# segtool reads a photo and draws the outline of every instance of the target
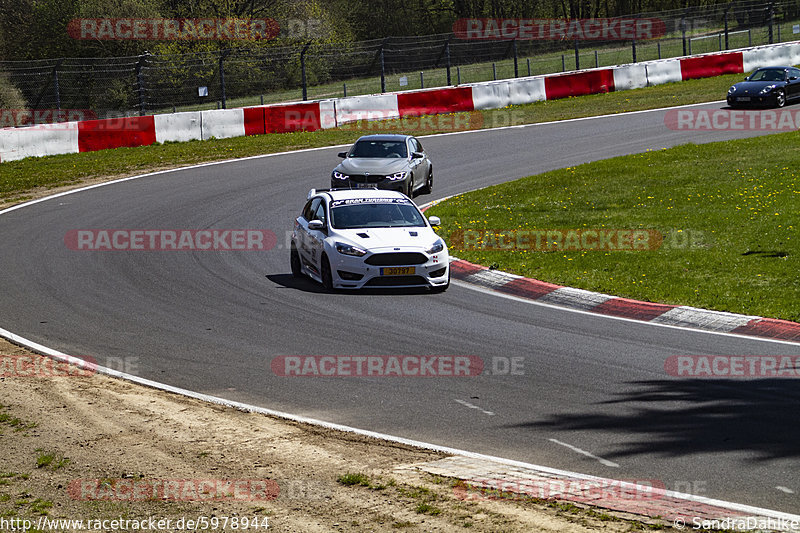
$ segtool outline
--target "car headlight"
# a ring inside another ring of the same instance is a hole
[[[405,179],[405,178],[407,174],[408,173],[406,171],[398,172],[386,176],[389,180],[394,181]]]
[[[737,89],[735,86],[731,86],[728,91],[728,94],[730,94],[734,93]]]
[[[444,248],[444,242],[442,239],[438,239],[430,248],[426,250],[426,253],[431,254],[437,253],[442,251]]]
[[[360,248],[356,246],[345,243],[340,242],[336,242],[335,245],[336,250],[341,254],[359,257],[366,255],[367,251]]]
[[[771,85],[764,87],[759,93],[763,95],[766,94],[773,90],[776,86],[777,85]]]
[[[349,175],[344,174],[338,171],[333,171],[332,176],[334,179],[345,180],[349,179]]]

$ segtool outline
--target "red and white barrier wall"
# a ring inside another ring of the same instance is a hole
[[[9,161],[32,157],[72,153],[78,153],[78,121],[53,124],[45,124],[21,128],[6,128],[0,129],[0,161]]]
[[[89,151],[127,146],[142,146],[157,142],[199,140],[331,128],[358,120],[380,120],[498,108],[553,99],[631,89],[723,74],[749,72],[761,66],[800,64],[800,41],[731,51],[572,72],[473,84],[453,87],[254,107],[87,121],[0,129],[0,162],[30,157]]]

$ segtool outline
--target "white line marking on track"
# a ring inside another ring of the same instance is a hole
[[[493,416],[496,414],[493,412],[484,410],[478,406],[472,404],[463,400],[457,399],[455,399],[456,402],[464,406],[469,408],[478,410],[483,413],[489,416]]]
[[[591,453],[566,443],[559,441],[555,439],[547,439],[552,442],[568,448],[578,453],[598,461],[603,465],[619,469],[620,465],[616,463],[602,458],[592,454]]]
[[[622,317],[611,315],[606,315],[584,310],[550,304],[545,302],[539,301],[500,292],[496,290],[477,285],[464,281],[453,279],[450,284],[503,298],[510,299],[516,301],[568,312],[590,315],[599,318],[629,322],[657,327],[670,328],[680,330],[713,335],[719,335],[744,339],[760,342],[766,342],[798,346],[800,342],[754,336],[716,331],[669,324],[665,324],[649,321],[645,321],[626,317]]]

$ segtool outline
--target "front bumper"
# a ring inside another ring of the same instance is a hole
[[[417,249],[402,249],[398,253],[419,254],[423,255],[427,258],[424,263],[410,264],[406,261],[388,264],[370,264],[366,261],[372,257],[385,254],[377,253],[371,253],[363,257],[348,256],[334,251],[328,253],[332,274],[334,287],[342,289],[359,289],[367,287],[394,288],[419,287],[436,287],[446,285],[449,279],[449,256],[446,250],[435,254],[427,254]]]
[[[736,95],[727,97],[727,102],[729,106],[733,107],[737,106],[742,107],[748,106],[757,107],[773,106],[777,104],[775,93],[770,93],[766,95]]]
[[[350,180],[331,179],[330,185],[331,189],[342,189],[377,188],[381,190],[389,190],[401,192],[405,192],[408,178],[401,180],[389,180],[384,178],[383,180],[376,182],[358,182]]]

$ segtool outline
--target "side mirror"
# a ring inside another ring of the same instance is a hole
[[[798,79],[798,77],[796,76],[791,76],[787,79],[790,81],[793,81]]]
[[[342,158],[346,158],[347,156],[347,152],[339,152],[338,155],[338,157]]]
[[[316,219],[311,221],[308,224],[308,228],[311,230],[322,230],[325,228],[325,224],[320,220]]]
[[[420,152],[412,152],[412,159],[415,159],[424,158],[424,154]]]
[[[441,221],[439,217],[435,216],[432,216],[428,219],[431,226],[439,226],[441,225]]]

